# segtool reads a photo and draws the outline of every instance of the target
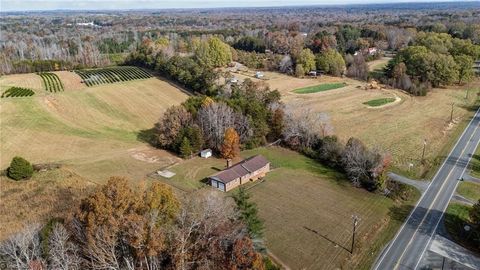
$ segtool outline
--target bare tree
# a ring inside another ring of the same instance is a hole
[[[39,234],[41,226],[37,224],[33,224],[28,226],[21,232],[1,243],[0,248],[0,254],[4,263],[7,267],[7,269],[20,269],[18,270],[37,268],[45,264],[41,257],[40,241]]]
[[[234,112],[233,109],[224,103],[220,102],[218,103],[213,103],[202,107],[198,112],[198,123],[203,132],[204,138],[209,146],[218,150],[221,146],[223,142],[225,132],[227,128],[232,127],[237,131],[241,141],[245,141],[251,134],[251,131],[248,120],[246,117],[239,113]]]
[[[188,196],[185,200],[183,207],[178,216],[171,236],[174,261],[175,261],[175,269],[180,269],[184,270],[197,268],[204,269],[222,269],[215,262],[211,244],[221,238],[232,239],[245,232],[240,224],[232,221],[236,219],[233,200],[225,197],[217,192],[209,190],[210,191],[202,191],[192,196]]]
[[[325,137],[333,134],[333,128],[330,124],[328,114],[314,112],[310,109],[305,109],[295,110],[291,107],[287,107],[285,111],[285,122],[283,132],[283,137],[288,144],[293,147],[311,147],[314,142],[316,137]]]
[[[49,238],[49,249],[48,253],[49,263],[49,269],[67,270],[71,270],[80,269],[81,260],[79,255],[79,251],[76,245],[71,241],[70,236],[68,232],[62,224],[57,223],[54,227]]]

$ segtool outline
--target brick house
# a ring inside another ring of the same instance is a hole
[[[251,181],[254,181],[265,176],[270,170],[270,162],[264,157],[260,155],[256,155],[237,163],[232,166],[209,177],[209,181],[211,186],[220,190],[226,192],[234,188]]]

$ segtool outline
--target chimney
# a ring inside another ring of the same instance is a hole
[[[227,168],[230,168],[231,166],[232,159],[227,159]]]

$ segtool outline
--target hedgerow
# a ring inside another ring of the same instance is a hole
[[[11,87],[1,94],[1,98],[14,97],[25,97],[34,95],[36,93],[32,90],[27,88],[15,87]]]
[[[134,80],[151,78],[153,76],[151,74],[138,67],[124,66],[117,67],[113,67],[97,69],[85,70],[74,70],[81,78],[84,83],[88,86],[93,86],[103,84],[113,83]]]
[[[44,86],[46,91],[53,92],[59,92],[64,90],[64,87],[60,79],[57,74],[48,72],[40,72],[42,73],[37,73],[42,79]]]

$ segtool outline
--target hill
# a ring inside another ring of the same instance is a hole
[[[43,91],[40,77],[35,74],[23,74],[0,77],[2,89],[13,85],[27,87],[36,90],[36,95],[32,97],[14,98],[5,98],[1,100],[0,114],[2,115],[0,141],[2,154],[0,161],[1,168],[6,168],[13,156],[20,155],[34,163],[59,162],[69,165],[79,174],[92,180],[102,180],[111,175],[125,175],[133,178],[143,178],[146,172],[170,163],[178,159],[165,151],[150,148],[142,140],[142,131],[151,128],[158,119],[169,106],[179,104],[187,98],[187,94],[165,80],[154,78],[89,87],[81,84],[78,76],[71,72],[56,72],[65,86],[65,91],[53,94]]]

